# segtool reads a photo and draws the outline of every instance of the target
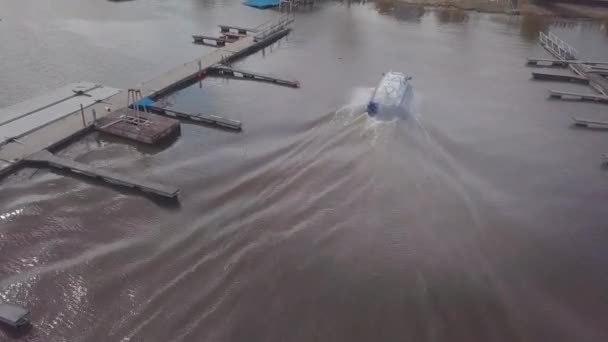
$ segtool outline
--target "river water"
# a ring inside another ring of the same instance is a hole
[[[607,205],[608,179],[600,158],[608,149],[605,133],[570,127],[571,115],[606,119],[606,106],[545,100],[549,88],[589,92],[584,86],[531,81],[525,57],[548,57],[537,43],[538,31],[553,31],[577,47],[585,59],[608,57],[606,24],[425,9],[391,3],[326,3],[298,12],[292,34],[267,49],[236,63],[237,67],[300,80],[301,90],[251,82],[210,78],[165,98],[166,105],[185,111],[212,113],[243,121],[244,132],[236,134],[184,123],[180,139],[161,149],[152,149],[92,134],[59,153],[107,169],[181,187],[180,205],[171,205],[43,170],[24,170],[3,180],[0,189],[0,298],[32,309],[34,327],[23,335],[0,329],[0,340],[55,341],[603,341],[608,340]],[[87,80],[126,88],[213,49],[189,44],[192,33],[216,33],[218,22],[253,27],[277,13],[248,8],[237,1],[145,0],[117,3],[90,0],[22,1],[0,0],[0,105],[8,105],[72,81]],[[403,71],[413,76],[415,113],[404,119],[377,122],[362,113],[376,80],[387,70]]]

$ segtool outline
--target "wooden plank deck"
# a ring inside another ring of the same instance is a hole
[[[180,131],[180,125],[179,121],[165,117],[128,108],[123,108],[112,113],[98,120],[95,125],[96,130],[121,137],[148,144],[155,144],[169,139],[178,135]]]
[[[28,111],[26,115],[21,115],[11,120],[7,118],[4,122],[0,123],[0,145],[17,138],[18,139],[45,126],[72,114],[80,109],[80,105],[86,108],[98,102],[108,98],[120,92],[120,89],[105,87],[98,85],[94,87],[86,87],[86,91],[83,91],[82,95],[76,95],[70,90],[71,96],[66,93],[63,98],[57,100],[50,104]]]

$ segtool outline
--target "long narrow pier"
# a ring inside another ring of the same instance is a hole
[[[553,59],[531,58],[527,58],[527,64],[531,65],[550,66],[555,66],[566,67],[572,64],[597,65],[608,65],[608,62],[589,61],[575,60],[565,60]]]
[[[25,158],[26,163],[38,166],[44,166],[88,177],[94,180],[100,180],[110,184],[137,190],[144,192],[172,199],[177,198],[179,192],[178,188],[121,175],[94,167],[68,159],[56,156],[47,150],[42,150]]]
[[[215,65],[209,68],[209,72],[221,76],[225,77],[227,76],[239,79],[245,79],[258,81],[280,85],[295,88],[299,88],[300,84],[298,81],[282,79],[271,76],[253,72],[237,69],[223,65]]]
[[[585,77],[576,75],[566,75],[550,73],[536,72],[532,72],[533,79],[544,80],[560,81],[567,82],[571,82],[585,84],[589,84],[589,79]]]
[[[592,68],[587,70],[587,73],[592,74],[597,74],[603,76],[608,76],[608,69],[598,68]]]
[[[584,127],[595,128],[608,129],[608,121],[595,120],[577,117],[573,117],[572,119],[575,125]]]
[[[595,102],[608,103],[608,96],[589,94],[578,93],[553,90],[549,90],[550,97],[564,100],[577,101],[586,101]]]
[[[231,130],[240,131],[242,130],[242,123],[239,121],[228,119],[213,115],[205,114],[195,114],[187,113],[155,106],[147,106],[148,110],[157,114],[179,119],[185,120],[196,123],[201,123],[207,125],[217,126],[222,128],[226,128]]]

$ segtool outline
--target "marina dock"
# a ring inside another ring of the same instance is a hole
[[[592,95],[570,92],[550,90],[550,97],[574,101],[591,101],[601,103],[608,103],[608,79],[603,76],[608,75],[607,62],[595,61],[583,61],[578,59],[578,51],[560,38],[550,32],[547,34],[540,32],[538,37],[541,44],[555,59],[527,58],[527,64],[531,66],[552,67],[561,67],[568,68],[572,71],[572,75],[537,72],[532,72],[533,79],[572,82],[587,84],[600,95]]]
[[[154,142],[175,131],[174,129],[165,130],[159,127],[173,127],[172,124],[156,125],[165,121],[163,117],[149,113],[145,114],[128,111],[129,90],[122,90],[89,83],[65,86],[55,93],[41,96],[2,110],[0,126],[0,176],[6,175],[27,164],[63,165],[49,152],[93,130],[94,127],[103,131],[139,141]],[[136,86],[139,96],[147,101],[152,102],[196,81],[212,66],[229,62],[255,52],[288,34],[290,30],[289,24],[294,20],[290,17],[281,16],[276,19],[261,25],[254,35],[245,36],[202,57],[179,66]],[[177,192],[172,188],[160,188],[129,178],[120,177],[95,168],[72,163],[64,165],[63,169],[69,169],[89,176],[103,179],[110,183],[115,183],[173,198]],[[240,122],[214,117],[204,117],[194,118],[184,113],[173,112],[177,119],[181,117],[195,120],[214,122],[222,126],[240,129]],[[142,119],[130,123],[128,117]],[[146,126],[146,122],[153,124]]]

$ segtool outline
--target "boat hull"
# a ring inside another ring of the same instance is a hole
[[[387,72],[383,77],[375,89],[367,107],[367,111],[370,116],[397,116],[405,114],[408,112],[413,96],[413,90],[410,82],[411,78],[402,73],[396,72]]]

